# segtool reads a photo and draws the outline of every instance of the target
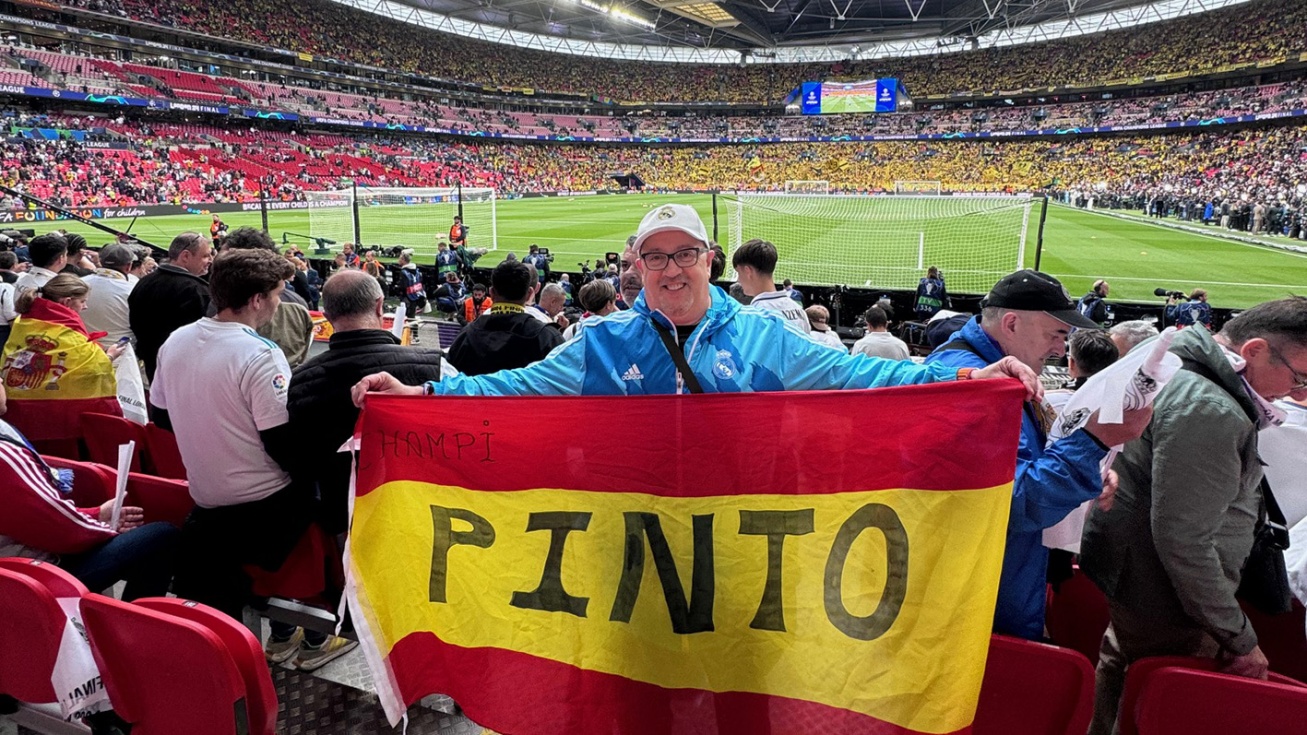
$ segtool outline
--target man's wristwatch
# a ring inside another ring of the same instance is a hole
[[[960,381],[972,379],[973,373],[978,369],[973,367],[965,367],[957,370],[956,376],[955,380]]]

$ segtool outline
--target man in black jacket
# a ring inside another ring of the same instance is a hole
[[[1106,326],[1111,317],[1111,310],[1105,299],[1109,295],[1110,285],[1106,280],[1098,280],[1093,285],[1092,289],[1078,301],[1077,309],[1083,316],[1100,325]]]
[[[334,329],[327,351],[310,359],[293,371],[288,396],[289,423],[298,445],[300,480],[316,483],[321,501],[320,525],[329,533],[336,534],[346,531],[350,456],[336,451],[352,434],[359,412],[350,399],[350,388],[368,374],[384,370],[408,385],[420,385],[427,381],[439,380],[443,369],[448,375],[454,372],[442,359],[440,350],[401,346],[398,339],[382,328],[383,293],[376,279],[361,270],[342,270],[327,280],[322,292],[323,311]]]
[[[153,381],[159,349],[173,332],[206,316],[210,306],[210,291],[206,277],[214,256],[209,239],[195,232],[184,232],[175,237],[169,246],[169,261],[144,278],[133,288],[128,300],[130,327],[137,340],[136,353],[145,363],[147,376]]]
[[[522,262],[505,260],[493,271],[491,279],[491,297],[494,303],[489,313],[469,323],[455,340],[449,351],[449,360],[460,372],[470,375],[478,375],[527,366],[542,359],[563,342],[560,331],[525,312],[525,305],[536,284],[529,267]]]

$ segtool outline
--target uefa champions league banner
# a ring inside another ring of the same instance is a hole
[[[348,602],[384,708],[393,725],[416,700],[435,692],[451,695],[478,724],[512,735],[629,733],[639,735],[823,732],[965,733],[972,725],[983,675],[1005,541],[1021,411],[1021,388],[1011,381],[980,381],[866,391],[549,398],[369,397],[362,415],[347,564]],[[601,432],[557,432],[542,451],[538,427],[570,425],[579,416],[599,417]]]
[[[239,202],[217,203],[190,202],[177,205],[157,205],[80,207],[67,210],[84,219],[101,220],[178,215],[204,215],[259,211],[266,206],[268,211],[283,211],[349,207],[349,202],[336,200],[322,201],[280,201],[272,200],[264,202]],[[11,224],[71,220],[66,213],[47,208],[0,210],[0,223]]]

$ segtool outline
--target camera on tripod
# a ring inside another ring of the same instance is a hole
[[[1170,299],[1183,300],[1187,301],[1189,298],[1183,291],[1169,290],[1162,288],[1156,288],[1154,291],[1155,296],[1162,297]]]

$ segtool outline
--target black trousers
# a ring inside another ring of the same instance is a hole
[[[194,508],[183,526],[174,592],[180,597],[197,601],[215,608],[238,620],[251,595],[251,579],[244,569],[245,565],[255,565],[270,572],[280,568],[312,522],[317,512],[315,494],[310,486],[293,484],[264,499],[248,503],[212,508]]]

